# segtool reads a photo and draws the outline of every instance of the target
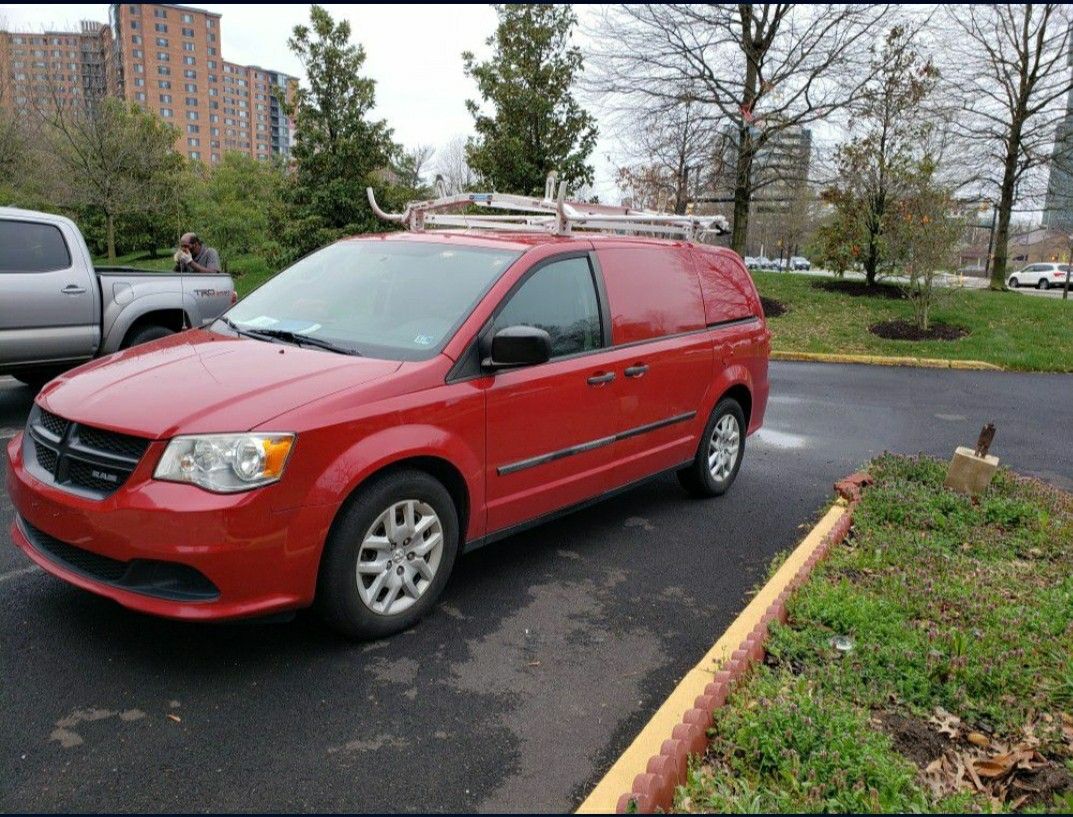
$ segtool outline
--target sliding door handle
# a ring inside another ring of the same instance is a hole
[[[599,386],[610,382],[615,379],[615,375],[612,371],[591,376],[587,379],[587,383],[591,386]]]
[[[625,376],[632,378],[638,378],[644,375],[648,371],[649,367],[647,364],[640,363],[626,368],[624,371]]]

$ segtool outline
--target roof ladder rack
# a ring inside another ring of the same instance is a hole
[[[448,194],[442,179],[436,179],[437,199],[409,202],[401,213],[387,213],[378,206],[372,187],[366,188],[369,204],[375,214],[383,220],[403,225],[408,230],[421,233],[426,227],[471,228],[516,232],[544,232],[556,235],[568,235],[578,232],[630,235],[645,235],[692,240],[706,234],[722,235],[730,232],[726,219],[718,215],[700,217],[665,213],[625,207],[566,200],[566,182],[558,182],[556,172],[547,176],[543,198],[491,192]],[[502,212],[488,215],[459,212],[474,207]]]

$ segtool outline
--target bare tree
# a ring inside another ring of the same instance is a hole
[[[442,177],[451,193],[463,192],[471,188],[475,183],[475,175],[467,160],[466,151],[467,137],[458,134],[435,152],[435,162],[434,166],[437,174]]]
[[[868,57],[873,39],[890,10],[886,5],[841,4],[807,6],[791,4],[625,4],[604,12],[591,64],[594,69],[593,89],[634,102],[634,106],[654,112],[665,111],[687,99],[706,110],[710,121],[724,120],[732,138],[734,208],[731,246],[739,252],[745,251],[750,204],[758,183],[757,160],[785,134],[829,118],[854,101],[875,71]]]
[[[712,149],[714,137],[710,124],[690,101],[662,113],[643,116],[639,122],[635,115],[628,118],[628,126],[622,128],[624,140],[629,142],[628,149],[638,160],[618,168],[616,174],[618,187],[634,200],[635,207],[655,207],[659,200],[672,207],[676,214],[685,214],[690,193],[700,188],[700,175],[710,173],[712,166]]]
[[[948,7],[946,15],[956,36],[949,48],[950,71],[965,106],[955,126],[982,169],[980,181],[985,188],[998,192],[991,288],[1001,288],[1005,282],[1011,215],[1017,201],[1031,192],[1023,189],[1025,181],[1038,184],[1042,169],[1053,159],[1056,130],[1064,117],[1066,100],[1073,88],[1073,78],[1067,64],[1071,43],[1070,27],[1073,18],[1067,5],[1049,4],[1015,4],[961,5]],[[1060,144],[1057,158],[1063,158]]]

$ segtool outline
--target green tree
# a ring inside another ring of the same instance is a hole
[[[392,132],[384,120],[371,120],[368,116],[375,103],[375,81],[362,75],[366,54],[361,45],[350,42],[351,28],[347,21],[336,22],[322,6],[312,5],[309,25],[296,25],[288,44],[305,68],[308,85],[299,87],[285,109],[294,118],[298,135],[291,154],[296,167],[285,193],[288,208],[281,236],[286,257],[293,258],[348,233],[375,230],[379,225],[366,200],[365,188],[375,180],[374,173],[388,168],[398,149],[392,140]]]
[[[863,265],[868,285],[874,285],[879,277],[890,270],[892,261],[886,242],[887,222],[907,187],[913,182],[922,147],[932,126],[926,105],[938,79],[938,73],[929,61],[922,58],[913,47],[911,33],[901,25],[889,31],[880,50],[874,57],[872,77],[853,107],[851,138],[836,150],[837,180],[825,196],[839,209],[839,217],[833,223],[848,231],[842,241],[858,248],[857,258]]]
[[[475,79],[482,101],[492,107],[491,114],[483,112],[481,102],[466,100],[477,134],[467,146],[467,161],[481,181],[496,190],[519,194],[542,195],[548,173],[554,170],[572,188],[593,184],[593,167],[586,162],[595,146],[597,131],[594,117],[580,107],[571,90],[583,67],[582,52],[569,41],[578,19],[570,6],[545,4],[495,4],[499,22],[495,33],[485,41],[494,49],[490,59],[479,63],[471,52],[463,52],[465,74]]]
[[[280,251],[275,232],[274,218],[282,206],[282,195],[286,179],[283,167],[277,162],[260,161],[242,153],[227,152],[219,164],[210,169],[203,166],[197,167],[187,200],[189,229],[199,234],[205,241],[219,250],[224,263],[239,255],[253,254],[272,258]]]
[[[158,117],[135,104],[107,98],[91,108],[71,105],[54,105],[43,114],[47,144],[37,146],[41,152],[40,165],[50,201],[61,207],[77,209],[99,214],[104,224],[104,246],[110,261],[116,258],[117,226],[123,218],[139,217],[164,219],[173,211],[183,159],[172,149],[179,132]]]

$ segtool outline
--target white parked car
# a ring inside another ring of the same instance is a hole
[[[1007,286],[1012,289],[1022,286],[1032,286],[1047,290],[1050,286],[1064,286],[1067,272],[1070,268],[1069,264],[1047,263],[1035,263],[1013,273],[1007,278]]]

